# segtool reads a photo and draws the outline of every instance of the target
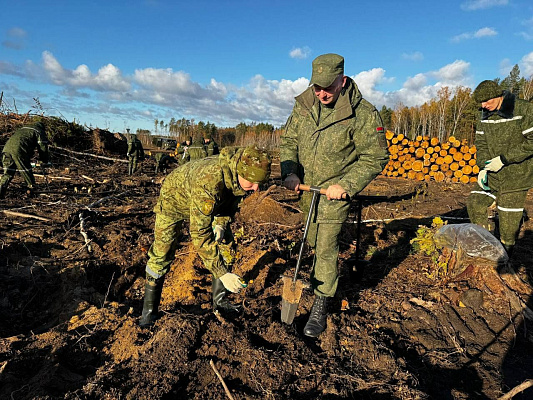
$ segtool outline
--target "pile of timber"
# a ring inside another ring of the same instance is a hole
[[[386,131],[386,136],[391,157],[382,174],[389,177],[396,177],[422,181],[434,180],[440,182],[468,183],[476,181],[479,168],[476,164],[476,145],[469,146],[466,140],[460,141],[451,135],[445,143],[440,143],[437,137],[418,136],[413,140],[405,138],[403,134],[395,134],[390,131]]]

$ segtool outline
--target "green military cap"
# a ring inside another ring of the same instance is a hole
[[[254,183],[261,183],[266,182],[270,175],[271,163],[271,159],[267,152],[259,149],[255,146],[247,146],[243,152],[236,166],[237,174],[248,181]]]
[[[502,90],[497,83],[491,80],[484,80],[477,86],[472,95],[473,98],[476,103],[481,103],[489,100],[495,98],[502,96]]]
[[[339,55],[330,53],[328,54],[321,55],[314,59],[312,63],[312,75],[310,83],[312,85],[317,85],[323,88],[329,87],[339,75],[344,74],[344,58]]]

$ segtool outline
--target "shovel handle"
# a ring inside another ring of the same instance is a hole
[[[318,192],[322,195],[325,195],[327,191],[325,188],[323,188],[307,185],[303,184],[299,184],[299,190],[300,190],[308,192]],[[342,199],[346,200],[348,199],[348,195],[349,194],[345,193],[342,195]]]

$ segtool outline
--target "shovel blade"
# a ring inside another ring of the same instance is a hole
[[[303,289],[309,287],[309,285],[300,280],[293,282],[290,277],[282,276],[283,286],[282,297],[281,314],[281,318],[282,322],[288,324],[292,323],[296,313]]]
[[[286,324],[292,324],[293,321],[298,307],[298,303],[291,303],[288,301],[284,299],[282,299],[281,317],[281,321]]]

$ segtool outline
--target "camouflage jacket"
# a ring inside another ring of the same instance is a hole
[[[141,141],[138,139],[134,139],[129,141],[128,142],[128,146],[127,153],[128,157],[136,157],[140,159],[144,159],[144,150]]]
[[[502,155],[508,164],[496,173],[488,172],[488,186],[492,189],[503,193],[516,191],[527,190],[533,187],[533,104],[521,99],[515,99],[515,96],[509,93],[505,93],[503,102],[499,111],[493,113],[483,112],[476,126],[475,142],[477,149],[477,164],[481,170],[485,167],[485,162],[495,157]]]
[[[383,169],[388,161],[388,151],[381,117],[375,107],[363,98],[354,81],[348,77],[345,88],[337,100],[333,110],[326,118],[320,118],[320,103],[311,87],[298,96],[281,138],[280,155],[282,178],[291,173],[297,174],[302,183],[325,188],[338,183],[350,196],[354,196],[365,188]],[[317,222],[343,222],[348,215],[349,203],[344,201],[329,201],[321,195],[318,206]],[[302,197],[302,206],[307,212],[312,194],[304,193]]]
[[[227,272],[214,237],[212,226],[213,220],[228,222],[238,209],[238,204],[246,192],[239,185],[236,170],[236,166],[244,149],[224,148],[219,156],[206,158],[188,163],[173,170],[166,178],[162,186],[158,201],[154,208],[154,213],[160,213],[177,220],[190,220],[190,235],[194,245],[207,268],[218,278]]]
[[[191,161],[201,159],[207,157],[207,152],[204,145],[201,141],[194,141],[186,150],[182,159],[183,164],[189,161]]]
[[[207,156],[210,156],[219,154],[219,149],[218,145],[215,141],[211,139],[211,140],[206,146]]]
[[[16,130],[12,136],[8,140],[3,148],[2,152],[17,156],[29,163],[36,147],[39,153],[39,157],[42,162],[47,163],[49,159],[48,141],[45,132],[34,128],[31,126],[26,126]]]

